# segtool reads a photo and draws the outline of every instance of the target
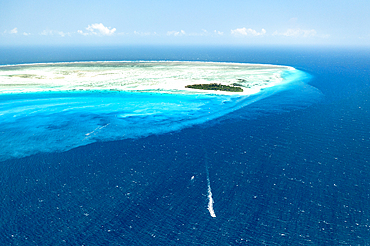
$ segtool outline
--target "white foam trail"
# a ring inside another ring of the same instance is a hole
[[[211,190],[209,174],[207,162],[206,163],[206,171],[207,177],[208,193],[208,208],[207,208],[209,212],[212,217],[216,217],[216,215],[214,211],[213,206],[214,201],[212,197],[212,193]]]
[[[100,130],[108,126],[110,123],[107,124],[103,126],[99,127],[98,127],[91,132],[90,132],[84,135],[87,136],[83,139],[85,140],[90,137],[91,137],[91,135],[95,133],[95,132]]]

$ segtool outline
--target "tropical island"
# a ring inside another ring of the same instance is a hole
[[[243,90],[241,87],[235,86],[224,85],[215,83],[210,83],[212,84],[200,84],[188,85],[184,87],[187,88],[197,89],[206,90],[215,90],[233,92],[243,92]]]

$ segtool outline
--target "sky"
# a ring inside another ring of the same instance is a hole
[[[51,1],[47,0],[0,0],[0,45],[126,45],[139,44],[184,45],[188,44],[231,45],[328,45],[351,46],[370,46],[370,0],[261,0],[257,1],[243,0],[170,0],[153,1],[149,0],[78,0]]]

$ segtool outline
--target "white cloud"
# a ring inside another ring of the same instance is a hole
[[[188,36],[202,36],[213,37],[223,35],[223,32],[222,32],[215,30],[210,32],[204,29],[202,29],[202,32],[187,33]]]
[[[61,31],[57,32],[57,34],[63,37],[67,35],[70,36],[70,34],[69,33],[65,33]]]
[[[2,34],[8,34],[6,33],[13,34],[17,34],[18,32],[17,28],[13,28],[13,29],[9,31],[5,30]]]
[[[23,35],[26,36],[31,35],[31,33],[29,33],[23,32]]]
[[[215,30],[210,32],[205,29],[202,29],[201,32],[192,32],[188,33],[183,30],[179,31],[169,31],[167,32],[167,36],[187,36],[191,37],[202,36],[215,36],[222,35],[225,33]]]
[[[218,35],[223,35],[225,33],[220,31],[215,30],[214,29],[214,33]]]
[[[280,33],[276,31],[272,34],[275,36],[277,35],[281,36],[294,37],[306,37],[304,38],[316,36],[317,34],[316,30],[313,29],[309,30],[305,30],[298,28],[296,29],[289,29],[286,31],[282,33]]]
[[[209,36],[209,34],[207,30],[203,29],[202,28],[202,32],[198,33],[195,33],[197,32],[186,34],[189,36]]]
[[[80,30],[78,30],[78,34],[79,33],[83,35],[93,34],[96,35],[106,35],[108,36],[114,34],[114,33],[116,30],[116,28],[106,27],[101,23],[94,23],[96,24],[87,25],[89,26],[85,29],[91,32],[89,33],[84,33]]]
[[[257,32],[256,30],[250,28],[248,29],[244,27],[242,28],[238,28],[230,31],[232,35],[241,36],[246,36],[250,35],[255,36],[261,36],[266,34],[266,30],[264,29],[261,30],[261,32]]]
[[[61,31],[49,30],[44,30],[44,31],[40,33],[40,35],[47,36],[59,35],[59,36],[63,37],[67,36],[71,36],[71,33],[66,33]]]
[[[90,34],[89,33],[85,33],[81,30],[78,30],[77,32],[82,35],[86,36]]]
[[[186,35],[186,32],[183,30],[179,31],[168,31],[167,34],[169,36],[179,36]]]
[[[11,30],[10,33],[12,34],[16,34],[18,32],[17,28],[15,28]]]

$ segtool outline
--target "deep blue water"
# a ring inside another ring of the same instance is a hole
[[[275,48],[207,47],[61,47],[31,47],[16,48],[8,47],[0,49],[0,64],[70,61],[105,60],[192,60],[261,63],[292,66],[313,75],[308,84],[295,84],[220,117],[201,123],[196,123],[166,131],[125,140],[93,143],[61,152],[40,153],[20,158],[13,158],[0,162],[0,241],[4,245],[364,245],[370,244],[370,148],[370,108],[369,95],[370,49],[313,47]],[[216,218],[211,217],[208,210],[207,177],[212,188]],[[46,124],[53,125],[51,117],[45,117]],[[94,116],[86,116],[90,120],[95,120]],[[0,129],[4,137],[4,129]]]

